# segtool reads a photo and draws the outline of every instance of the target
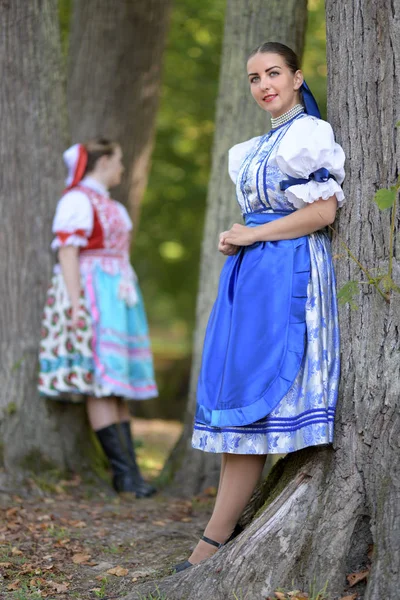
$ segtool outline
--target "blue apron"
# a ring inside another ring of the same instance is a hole
[[[250,246],[242,247],[235,256],[228,257],[221,273],[218,294],[207,326],[197,393],[196,421],[216,427],[241,426],[253,423],[267,416],[288,392],[300,368],[305,349],[306,339],[305,309],[310,271],[310,256],[307,236],[295,239],[272,242],[258,242]],[[256,226],[281,218],[288,213],[246,213],[245,220],[246,226]]]

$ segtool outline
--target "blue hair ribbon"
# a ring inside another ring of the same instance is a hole
[[[304,81],[300,89],[302,93],[302,98],[306,113],[311,116],[317,117],[318,118],[322,118],[319,110],[318,105],[309,87],[305,81]]]

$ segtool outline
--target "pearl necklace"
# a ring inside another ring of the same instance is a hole
[[[298,104],[292,108],[281,116],[274,118],[271,117],[271,126],[273,130],[280,126],[288,122],[296,116],[304,112],[304,105]]]

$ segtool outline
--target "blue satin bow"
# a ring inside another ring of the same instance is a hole
[[[333,175],[332,176],[327,168],[321,168],[310,174],[308,178],[297,178],[289,176],[287,180],[282,180],[279,185],[281,190],[284,191],[290,187],[294,185],[298,185],[305,184],[313,180],[320,183],[328,181],[329,178],[335,179]]]

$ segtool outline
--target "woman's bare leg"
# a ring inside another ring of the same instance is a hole
[[[205,536],[220,543],[224,543],[231,535],[239,518],[251,497],[261,475],[265,463],[266,455],[247,455],[227,454],[220,487],[217,497],[213,513],[204,533]],[[218,548],[200,540],[189,559],[192,564],[196,564],[214,554]]]
[[[129,410],[128,403],[124,400],[120,398],[119,400],[118,398],[118,422],[129,422],[129,424],[131,420],[131,416]]]
[[[113,424],[119,422],[119,417],[118,402],[116,398],[110,397],[105,398],[89,397],[87,400],[87,412],[90,424],[93,430],[97,431]]]

